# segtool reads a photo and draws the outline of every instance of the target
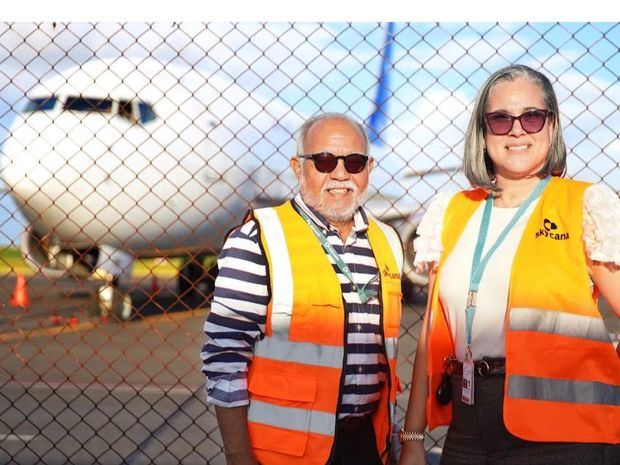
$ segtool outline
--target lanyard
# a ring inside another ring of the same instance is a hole
[[[377,292],[370,289],[366,289],[367,286],[378,279],[380,275],[378,273],[367,283],[361,287],[356,284],[348,266],[346,264],[317,226],[303,210],[303,208],[299,208],[299,212],[302,217],[320,242],[324,249],[334,261],[339,270],[343,273],[350,282],[356,291],[362,303],[366,303],[377,296]]]
[[[470,279],[470,283],[467,301],[466,312],[467,348],[467,355],[471,357],[472,328],[477,304],[477,294],[482,277],[487,264],[492,255],[496,251],[528,207],[539,197],[546,186],[550,182],[550,177],[546,177],[539,182],[527,198],[515,213],[510,221],[503,230],[495,242],[481,259],[482,251],[487,237],[489,226],[493,202],[493,193],[490,193],[486,200],[483,215],[473,259]]]

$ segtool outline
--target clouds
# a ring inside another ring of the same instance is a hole
[[[386,25],[378,23],[216,23],[162,23],[86,23],[0,24],[0,145],[6,139],[11,122],[24,104],[26,95],[41,81],[95,57],[113,59],[123,56],[141,59],[153,58],[164,66],[175,65],[196,69],[205,81],[185,79],[189,94],[195,93],[212,78],[235,83],[258,105],[277,105],[279,118],[286,114],[296,121],[319,111],[345,111],[364,121],[372,112]],[[620,191],[620,147],[617,130],[620,124],[618,71],[620,67],[620,28],[617,24],[561,23],[447,23],[397,23],[389,84],[388,125],[382,135],[386,145],[378,150],[392,153],[397,166],[420,170],[460,164],[463,137],[475,95],[484,80],[499,67],[518,62],[540,69],[552,80],[560,101],[561,118],[570,152],[569,175],[606,183]],[[11,238],[22,226],[13,221],[2,227]],[[386,175],[392,176],[397,168],[386,168]]]

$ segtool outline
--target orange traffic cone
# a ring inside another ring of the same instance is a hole
[[[51,315],[50,320],[51,324],[55,326],[62,325],[65,323],[65,318],[54,313],[54,314]]]
[[[27,291],[26,281],[24,276],[22,273],[18,273],[17,276],[13,293],[11,299],[9,303],[12,306],[25,308],[29,306],[30,303],[29,298]]]

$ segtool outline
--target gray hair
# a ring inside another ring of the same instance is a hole
[[[327,112],[325,113],[321,113],[311,117],[304,122],[297,134],[297,155],[301,155],[305,154],[304,152],[308,134],[311,128],[316,124],[322,121],[333,119],[341,120],[349,124],[353,127],[358,130],[364,141],[364,149],[365,153],[368,153],[369,141],[364,125],[352,118],[344,114],[335,112]]]
[[[497,84],[506,81],[513,81],[520,77],[526,78],[539,86],[543,93],[543,100],[546,108],[550,113],[555,125],[548,154],[544,165],[538,173],[540,176],[555,175],[563,175],[566,170],[566,146],[562,134],[559,117],[558,101],[551,83],[547,77],[540,72],[524,65],[511,65],[497,71],[488,78],[478,93],[465,137],[463,168],[464,173],[472,185],[495,191],[501,190],[494,184],[494,168],[491,160],[485,148],[484,137],[486,126],[484,118],[490,93]]]

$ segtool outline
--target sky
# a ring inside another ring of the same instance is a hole
[[[442,23],[396,23],[392,59],[389,71],[389,99],[387,109],[389,123],[380,136],[384,143],[374,150],[392,152],[414,170],[460,166],[463,137],[477,90],[492,72],[511,63],[523,63],[544,72],[551,80],[560,102],[560,119],[569,151],[568,175],[586,181],[603,182],[620,192],[620,140],[616,130],[620,127],[620,23],[485,22],[450,22]],[[207,77],[215,76],[232,81],[264,99],[278,101],[289,107],[293,115],[303,118],[320,111],[343,111],[365,121],[372,112],[387,24],[374,22],[216,23],[176,23],[159,21],[154,23],[60,23],[0,23],[0,152],[16,114],[24,107],[26,95],[38,83],[92,58],[148,57],[197,69]],[[10,197],[0,196],[0,243],[16,243],[25,223]],[[423,204],[446,185],[445,179],[425,178],[419,193]]]

